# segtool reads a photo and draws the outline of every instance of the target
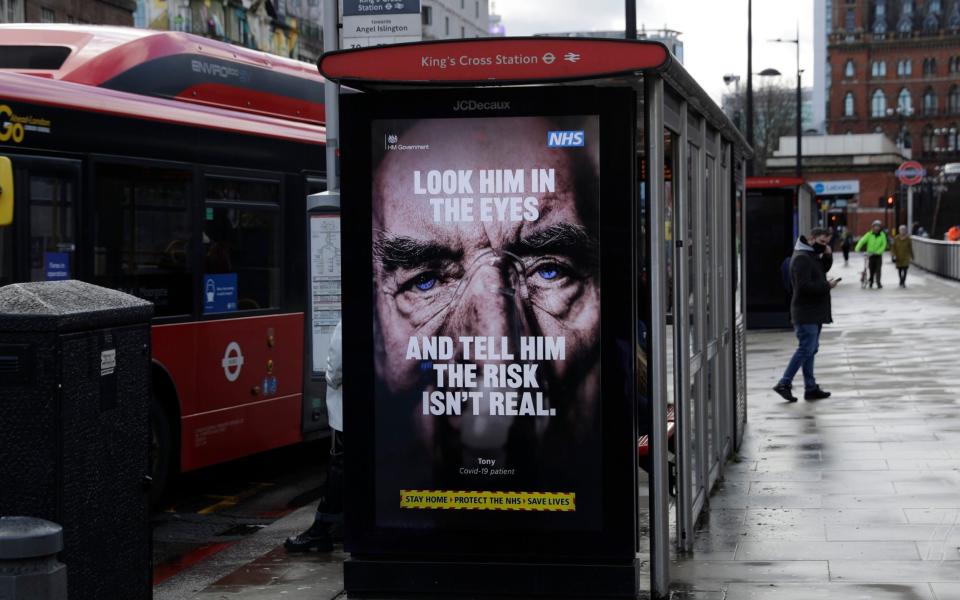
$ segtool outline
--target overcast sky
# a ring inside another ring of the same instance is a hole
[[[747,0],[637,0],[637,28],[658,29],[666,28],[680,31],[684,47],[684,66],[714,99],[718,101],[724,90],[723,75],[729,73],[740,75],[743,86],[746,81]],[[801,43],[800,58],[804,87],[812,86],[813,38],[813,0],[753,0],[753,64],[755,74],[766,68],[775,68],[784,74],[786,84],[795,85],[796,49],[793,44],[767,43],[769,39],[780,38],[794,39],[799,21]],[[554,32],[624,29],[625,20],[624,0],[491,0],[491,11],[502,15],[507,36],[519,36]]]

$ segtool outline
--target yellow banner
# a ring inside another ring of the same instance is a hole
[[[572,512],[576,511],[575,500],[575,493],[551,492],[513,492],[491,491],[452,491],[430,490],[400,490],[400,508],[413,509],[497,510],[516,511],[553,511]]]

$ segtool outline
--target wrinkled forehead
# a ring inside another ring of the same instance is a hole
[[[596,210],[596,199],[576,198],[581,181],[596,173],[587,151],[547,147],[548,131],[558,128],[545,119],[521,118],[467,119],[442,119],[421,121],[398,135],[398,143],[405,149],[389,151],[374,172],[373,191],[373,207],[375,228],[392,231],[405,225],[435,229],[431,197],[452,198],[471,197],[476,211],[480,196],[533,196],[538,199],[543,217],[552,214],[576,220],[584,209]],[[495,181],[503,177],[523,180],[523,193],[507,191],[507,182],[501,191],[479,189],[481,171]],[[419,185],[421,192],[428,187],[429,179],[445,172],[448,183],[453,181],[451,172],[457,175],[456,190],[449,193],[449,188],[439,193],[416,194]],[[554,192],[532,189],[533,172],[546,173],[552,169]],[[469,192],[462,184],[469,181]]]

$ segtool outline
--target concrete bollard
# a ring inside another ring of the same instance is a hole
[[[56,556],[63,548],[63,531],[60,525],[38,518],[13,516],[0,518],[0,600],[67,600],[67,577],[66,566],[58,561]]]

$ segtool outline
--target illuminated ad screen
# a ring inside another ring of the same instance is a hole
[[[439,524],[515,529],[528,523],[557,530],[597,531],[601,526],[602,480],[599,228],[600,176],[600,117],[589,115],[395,119],[373,120],[370,128],[373,262],[373,338],[376,525],[391,528],[427,528]]]

